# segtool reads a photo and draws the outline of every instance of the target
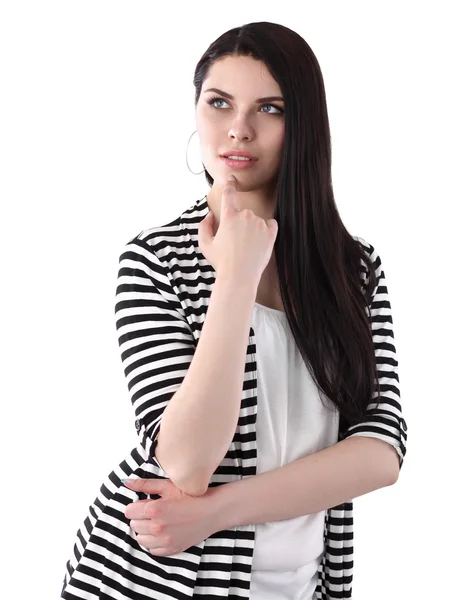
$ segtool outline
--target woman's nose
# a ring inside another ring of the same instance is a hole
[[[250,141],[252,138],[252,133],[248,127],[241,125],[237,125],[239,126],[234,125],[229,132],[229,137],[234,138],[239,141]]]

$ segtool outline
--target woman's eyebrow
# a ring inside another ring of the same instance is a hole
[[[217,88],[209,88],[203,91],[206,92],[214,92],[219,94],[232,100],[234,99],[234,96],[221,90]],[[268,97],[260,98],[254,101],[258,103],[262,102],[277,101],[283,101],[284,103],[284,99],[280,96],[270,96]]]

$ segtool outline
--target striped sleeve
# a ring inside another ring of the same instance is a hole
[[[119,346],[126,379],[136,418],[135,427],[149,459],[153,460],[161,468],[155,457],[156,441],[164,409],[183,381],[194,354],[195,346],[193,334],[184,314],[181,304],[170,283],[166,268],[149,245],[138,236],[128,243],[120,256],[115,309]]]
[[[346,434],[346,438],[354,436],[376,437],[394,446],[398,454],[401,469],[406,452],[407,425],[403,417],[400,396],[398,365],[394,341],[393,322],[385,275],[380,257],[373,246],[364,242],[369,250],[365,249],[375,268],[376,274],[376,283],[370,303],[371,321],[371,327],[380,387],[380,399],[376,389],[372,398],[373,402],[368,405],[366,419],[362,422],[349,427]]]

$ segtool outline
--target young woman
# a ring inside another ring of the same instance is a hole
[[[353,567],[353,498],[396,482],[406,451],[407,427],[402,415],[390,304],[381,259],[372,245],[347,231],[336,208],[332,186],[330,132],[322,73],[311,49],[298,34],[281,25],[261,21],[232,29],[213,42],[197,64],[194,77],[196,121],[209,193],[169,223],[142,231],[128,243],[120,257],[116,303],[117,330],[125,373],[135,411],[139,445],[108,475],[79,530],[66,570],[61,597],[66,599],[231,598],[258,600],[325,600],[351,598]]]

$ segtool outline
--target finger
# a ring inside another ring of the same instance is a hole
[[[123,484],[127,486],[128,488],[138,492],[141,492],[149,494],[159,494],[165,490],[165,486],[168,484],[168,480],[156,479],[139,478],[137,479],[122,479]]]
[[[166,549],[165,538],[157,537],[153,535],[145,535],[137,534],[137,540],[140,544],[146,548],[151,549]]]
[[[126,518],[133,519],[148,519],[151,517],[146,512],[146,505],[151,502],[157,502],[157,500],[151,499],[147,499],[145,500],[139,500],[129,504],[125,507],[124,514]]]
[[[272,231],[274,238],[275,239],[276,239],[278,231],[278,223],[276,219],[272,218],[267,221],[267,225],[270,230]]]
[[[227,181],[224,187],[221,200],[220,214],[222,219],[225,207],[231,206],[233,208],[237,210],[238,209],[236,199],[236,179],[232,174]]]
[[[154,535],[156,527],[155,523],[150,519],[131,519],[130,522],[130,526],[137,534],[148,535]],[[154,531],[153,529],[154,526]]]

